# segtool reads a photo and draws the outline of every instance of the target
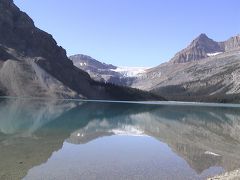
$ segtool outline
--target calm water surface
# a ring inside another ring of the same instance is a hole
[[[208,106],[207,104],[200,106],[193,105],[141,104],[136,104],[105,102],[87,102],[64,100],[54,101],[23,99],[0,99],[0,179],[51,180],[80,179],[101,179],[105,180],[120,179],[138,180],[143,179],[203,179],[224,172],[240,168],[240,107]]]

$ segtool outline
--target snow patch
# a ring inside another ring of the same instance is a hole
[[[115,69],[111,69],[111,71],[117,72],[121,74],[126,77],[135,77],[139,76],[143,73],[148,69],[150,68],[148,67],[118,67]]]
[[[144,131],[143,131],[132,126],[125,126],[124,128],[118,129],[113,129],[109,132],[116,134],[114,135],[129,136],[145,136]]]
[[[216,52],[214,53],[208,53],[207,56],[210,57],[211,57],[221,54],[223,52]]]
[[[220,155],[209,151],[205,151],[205,153],[204,154],[216,156],[218,156],[218,157],[222,155]]]
[[[88,64],[86,63],[79,63],[80,66],[86,66]]]

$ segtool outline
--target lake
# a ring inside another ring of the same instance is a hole
[[[0,180],[10,179],[39,180],[91,179],[109,180],[128,179],[132,180],[147,179],[177,179],[181,180],[194,179],[205,179],[223,172],[235,170],[240,168],[240,106],[236,105],[179,103],[171,102],[167,103],[149,102],[134,103],[106,102],[97,101],[55,100],[1,98],[0,106]]]

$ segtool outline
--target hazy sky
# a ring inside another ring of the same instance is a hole
[[[221,41],[240,33],[240,0],[14,0],[20,9],[28,13],[35,22],[35,25],[53,35],[57,42],[67,50],[68,55],[71,55],[80,53],[89,55],[101,61],[123,66],[154,66],[170,59],[175,53],[183,48],[201,33],[205,33],[213,39]]]

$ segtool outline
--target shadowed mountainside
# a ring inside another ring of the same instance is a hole
[[[66,56],[66,52],[63,48],[58,46],[56,42],[51,35],[37,28],[31,18],[25,13],[20,11],[18,7],[13,2],[13,0],[1,0],[0,3],[0,95],[27,97],[64,98],[79,98],[102,99],[127,100],[161,100],[162,98],[152,95],[149,93],[132,89],[128,89],[118,86],[118,88],[109,84],[107,86],[103,83],[97,83],[85,72],[74,66],[71,60]],[[119,95],[124,93],[124,98]],[[112,92],[117,90],[118,92]]]

